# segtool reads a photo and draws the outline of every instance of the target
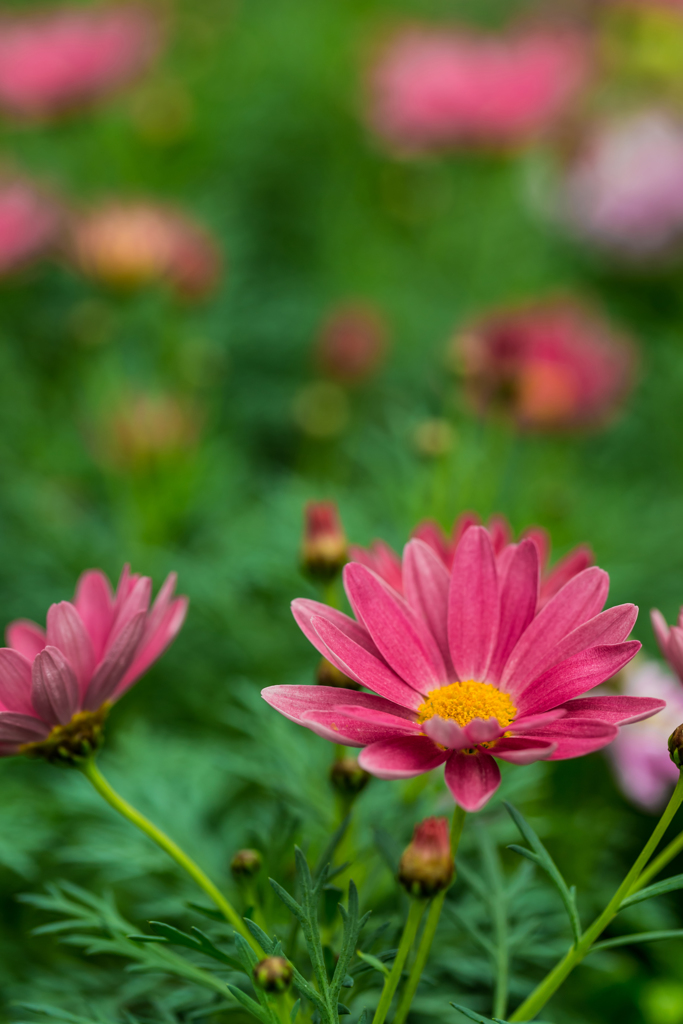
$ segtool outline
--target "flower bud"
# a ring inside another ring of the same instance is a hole
[[[289,986],[294,975],[290,963],[284,958],[277,955],[263,959],[254,966],[253,975],[255,984],[264,991],[272,993],[283,993]]]
[[[454,868],[448,821],[444,818],[427,818],[415,827],[413,839],[404,852],[401,858],[398,877],[400,882],[409,894],[418,898],[428,898],[447,888],[453,878]]]
[[[330,772],[330,779],[333,787],[343,796],[356,796],[363,790],[369,781],[371,775],[359,766],[357,759],[350,757],[343,757],[336,760],[332,765]]]
[[[331,581],[341,570],[347,559],[347,542],[335,502],[330,501],[308,502],[304,513],[305,517],[304,536],[302,548],[302,562],[304,570],[312,577],[324,581]]]
[[[668,748],[671,759],[675,765],[679,768],[683,767],[683,724],[677,727],[668,739]]]
[[[336,687],[358,690],[362,687],[358,683],[347,676],[333,664],[323,657],[318,664],[316,671],[316,683],[323,686]]]
[[[252,877],[258,873],[262,865],[262,858],[259,850],[249,849],[242,849],[237,852],[232,859],[230,866],[233,875],[238,878],[245,878]]]
[[[372,306],[361,303],[349,303],[334,309],[321,329],[317,343],[316,354],[318,365],[325,375],[343,384],[353,384],[361,382],[373,374],[382,362],[387,346],[387,328],[381,313]]]

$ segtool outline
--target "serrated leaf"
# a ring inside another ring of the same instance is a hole
[[[657,941],[678,938],[683,938],[683,929],[654,931],[633,934],[624,936],[620,936],[597,943],[590,948],[589,953],[596,951],[644,942]]]
[[[390,972],[386,965],[375,956],[364,952],[360,950],[356,950],[356,955],[371,967],[387,977],[389,976]]]
[[[619,909],[622,910],[649,899],[683,888],[683,874],[678,874],[653,885],[642,889],[631,896],[627,897],[621,904]]]
[[[242,966],[235,958],[226,954],[215,946],[213,942],[199,929],[192,927],[192,934],[188,934],[164,922],[150,921],[149,923],[154,937],[157,937],[171,945],[180,946],[199,952],[228,966],[237,971],[242,971]]]
[[[280,885],[274,879],[270,878],[269,882],[274,891],[295,917],[303,924],[306,920],[306,916],[303,909],[295,899]]]

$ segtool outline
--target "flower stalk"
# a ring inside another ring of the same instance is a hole
[[[385,980],[380,1000],[371,1024],[383,1024],[401,978],[408,955],[414,943],[417,933],[426,905],[426,901],[413,899],[410,904],[410,908],[399,946],[391,971]]]

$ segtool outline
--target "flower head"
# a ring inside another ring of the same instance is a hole
[[[303,568],[312,577],[323,580],[333,579],[339,572],[347,559],[347,541],[336,504],[332,501],[313,501],[306,504],[304,512],[304,532],[301,555]]]
[[[445,764],[445,780],[457,802],[467,810],[479,810],[495,791],[501,778],[495,758],[523,765],[535,760],[572,758],[606,746],[617,734],[617,726],[651,715],[665,705],[662,700],[628,697],[577,698],[621,669],[636,653],[641,644],[627,640],[638,612],[630,603],[602,611],[608,593],[609,575],[597,567],[586,568],[571,579],[538,611],[539,561],[536,543],[528,537],[511,547],[504,564],[497,562],[489,530],[475,524],[464,531],[456,547],[450,572],[427,543],[415,538],[406,545],[401,566],[403,596],[365,565],[350,562],[344,569],[344,586],[356,619],[308,598],[293,601],[293,613],[302,631],[322,655],[373,693],[313,686],[281,685],[262,690],[264,699],[290,719],[336,743],[364,748],[358,762],[369,773],[385,779],[408,778]]]
[[[550,537],[541,527],[531,527],[525,531],[521,538],[530,538],[536,547],[541,576],[538,599],[538,610],[543,607],[568,580],[594,563],[592,550],[586,545],[578,545],[550,569]],[[411,535],[428,545],[447,569],[451,571],[456,548],[465,530],[474,525],[481,525],[477,513],[463,512],[455,521],[449,538],[435,521],[427,520],[420,522]],[[352,560],[366,565],[398,592],[404,595],[404,589],[401,559],[383,540],[375,540],[368,550],[356,545],[350,545],[349,553]],[[503,571],[516,548],[511,527],[503,515],[494,515],[487,526],[499,571]]]
[[[8,647],[0,649],[0,756],[22,752],[58,761],[86,755],[97,743],[106,711],[161,655],[181,628],[187,609],[187,598],[173,596],[177,576],[169,574],[150,609],[152,579],[130,573],[128,566],[124,568],[115,595],[106,576],[100,570],[88,570],[79,580],[73,602],[64,601],[51,605],[47,614],[47,630],[29,620],[16,620],[7,629]]]
[[[57,204],[26,179],[14,176],[0,177],[0,274],[7,274],[44,254],[56,240],[61,224],[61,212]]]
[[[667,738],[683,720],[683,692],[677,680],[654,661],[635,662],[622,674],[623,680],[620,689],[622,693],[635,697],[657,698],[666,702],[666,709],[654,718],[642,721],[627,730],[621,731],[607,751],[620,788],[630,800],[641,807],[654,812],[662,808],[679,776],[679,770],[671,761],[667,747]]]
[[[398,877],[400,882],[410,894],[418,898],[429,898],[449,885],[454,875],[454,864],[450,838],[448,821],[444,818],[431,817],[415,826],[413,839],[403,853],[400,861]]]
[[[482,415],[497,410],[510,417],[520,428],[530,430],[561,430],[600,427],[610,420],[633,382],[634,352],[630,344],[593,312],[575,302],[564,300],[553,300],[494,313],[471,325],[456,341],[466,391],[474,408]]]
[[[160,30],[149,9],[127,3],[90,9],[79,7],[21,15],[5,15],[0,22],[0,107],[9,113],[24,118],[43,118],[53,116],[106,95],[126,84],[147,66],[158,49]]]
[[[485,36],[463,30],[414,25],[402,29],[392,36],[379,54],[370,72],[370,121],[375,131],[396,150],[410,152],[463,145],[507,146],[530,140],[559,117],[584,83],[588,69],[588,57],[584,40],[575,34],[539,31],[513,35]]]
[[[360,382],[373,374],[383,359],[387,345],[387,332],[384,320],[378,310],[369,304],[350,303],[333,310],[321,328],[316,349],[317,362],[321,370],[326,376],[345,384],[352,384]]]

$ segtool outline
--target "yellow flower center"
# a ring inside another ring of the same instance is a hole
[[[446,720],[453,720],[463,727],[476,718],[486,719],[495,717],[502,728],[514,722],[517,710],[509,695],[497,689],[494,685],[473,680],[466,680],[452,683],[430,691],[425,700],[417,709],[418,721],[421,723],[437,715]]]

